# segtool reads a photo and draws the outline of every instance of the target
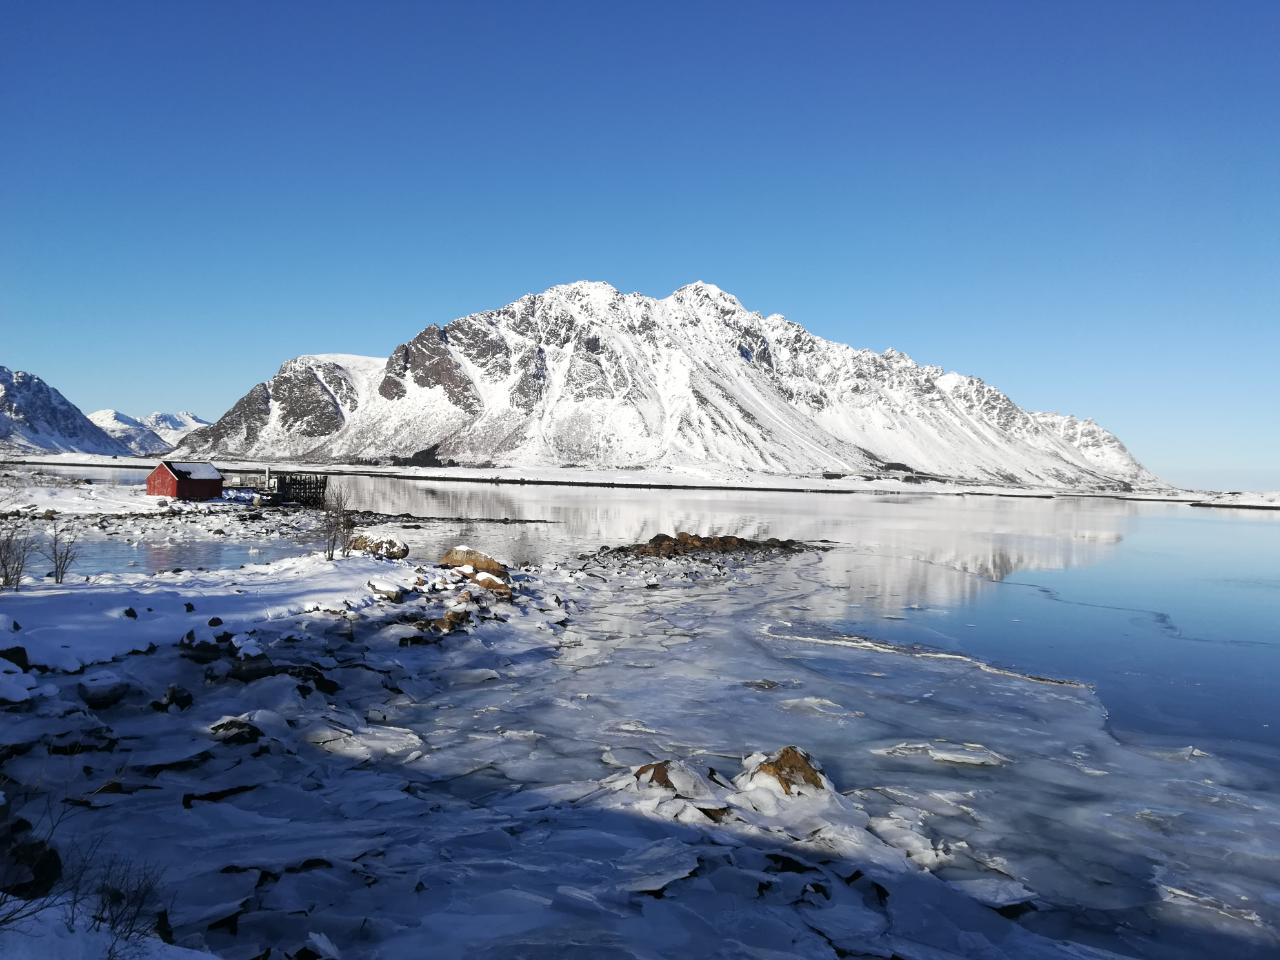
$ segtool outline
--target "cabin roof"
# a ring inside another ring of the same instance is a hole
[[[210,462],[183,462],[164,460],[160,463],[178,479],[207,480],[223,480],[221,473]]]

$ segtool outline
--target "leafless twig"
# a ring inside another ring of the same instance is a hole
[[[9,587],[18,590],[31,557],[36,551],[36,541],[30,534],[22,521],[12,519],[0,522],[0,588]]]
[[[77,539],[78,534],[75,528],[70,526],[61,526],[56,518],[52,522],[47,545],[39,552],[52,563],[55,583],[62,584],[68,571],[78,557]]]

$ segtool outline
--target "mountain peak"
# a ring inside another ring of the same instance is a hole
[[[568,283],[553,285],[540,294],[531,294],[527,296],[564,296],[576,299],[585,297],[609,299],[620,295],[620,291],[611,284],[605,281],[580,280]]]
[[[173,446],[155,432],[147,423],[129,416],[117,410],[108,408],[89,414],[89,419],[109,436],[129,449],[131,453],[140,456],[165,455]]]
[[[59,392],[35,374],[0,367],[0,450],[24,453],[75,451],[113,455],[128,454],[128,449],[105,432]]]
[[[737,297],[731,294],[714,284],[699,280],[680,287],[671,295],[673,299],[679,300],[700,299],[708,300],[730,306],[736,309],[745,309]]]

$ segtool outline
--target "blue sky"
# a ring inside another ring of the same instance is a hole
[[[1118,433],[1145,463],[1175,483],[1280,488],[1280,408],[1275,389],[1280,312],[1280,3],[705,3],[34,3],[0,0],[0,364],[39,373],[85,409],[191,409],[212,418],[289,357],[310,351],[384,354],[425,326],[578,278],[659,295],[699,278],[734,292],[749,308],[784,313],[821,335],[982,376],[1026,407],[1090,415]]]

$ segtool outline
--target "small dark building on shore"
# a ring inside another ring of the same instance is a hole
[[[220,498],[223,493],[223,476],[212,464],[207,462],[191,462],[161,461],[146,479],[147,495],[168,497],[180,500],[206,500]]]

